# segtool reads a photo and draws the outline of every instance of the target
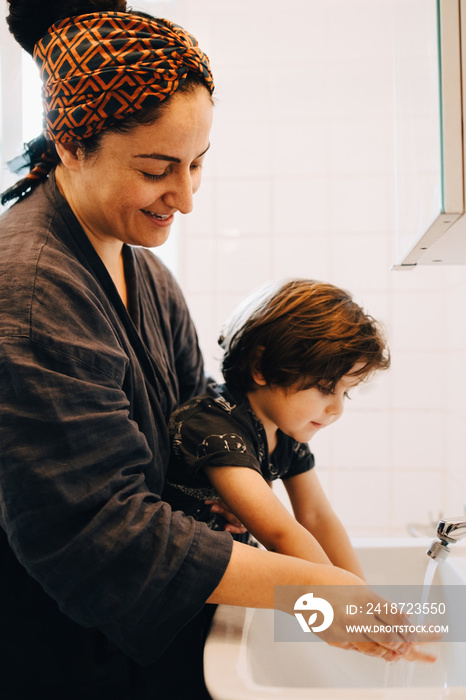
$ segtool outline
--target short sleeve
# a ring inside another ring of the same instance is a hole
[[[288,460],[289,468],[282,475],[283,480],[310,470],[315,467],[315,461],[314,456],[310,449],[308,443],[300,443],[288,437]]]
[[[168,480],[180,483],[195,482],[197,486],[209,483],[207,477],[202,473],[205,467],[237,466],[251,468],[260,472],[260,464],[255,456],[256,450],[250,437],[241,424],[215,406],[199,403],[198,409],[193,412],[182,408],[174,413],[170,422],[170,429],[172,452]]]

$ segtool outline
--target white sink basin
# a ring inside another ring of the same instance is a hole
[[[432,700],[466,700],[466,642],[438,642],[428,646],[438,657],[434,664],[402,661],[390,663],[355,652],[338,649],[323,643],[274,642],[274,612],[270,610],[256,610],[220,605],[214,617],[214,623],[205,647],[204,664],[207,687],[214,700],[257,700],[277,698],[285,700]],[[397,584],[422,585],[429,560],[425,553],[430,540],[405,539],[358,540],[354,543],[370,585]],[[453,545],[450,557],[437,568],[434,584],[451,585],[466,585],[466,556],[462,555],[463,545]]]

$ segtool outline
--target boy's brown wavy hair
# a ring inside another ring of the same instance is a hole
[[[224,349],[222,372],[227,385],[245,392],[254,388],[252,369],[258,369],[267,384],[302,389],[318,386],[332,391],[343,376],[351,373],[362,381],[378,370],[388,369],[390,358],[383,331],[376,320],[365,313],[348,292],[331,284],[307,279],[294,279],[289,281],[268,285],[252,295],[241,305],[227,324],[218,342]],[[356,372],[351,372],[357,363],[363,364]]]

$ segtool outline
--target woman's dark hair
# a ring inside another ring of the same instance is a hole
[[[7,21],[10,31],[22,48],[32,55],[36,43],[46,34],[48,29],[59,20],[78,15],[96,12],[107,12],[112,11],[127,12],[127,0],[7,0],[10,7]]]
[[[238,309],[228,323],[219,341],[224,350],[222,370],[226,383],[244,393],[254,387],[252,369],[258,370],[268,385],[302,389],[318,386],[332,391],[343,376],[351,373],[363,380],[377,370],[387,369],[390,363],[389,354],[383,334],[377,322],[355,303],[349,293],[330,284],[304,279],[294,280],[268,285],[249,297]],[[363,364],[356,372],[351,372],[357,363]]]
[[[7,0],[11,8],[7,20],[10,31],[16,40],[31,56],[35,45],[53,24],[62,19],[83,14],[97,12],[128,12],[126,0]],[[54,167],[60,163],[54,143],[41,136],[25,145],[25,153],[11,162],[10,167],[15,172],[21,172],[27,168],[31,173],[1,194],[2,206],[13,200],[19,201],[31,193],[39,183],[44,181]],[[126,133],[140,125],[154,124],[171,101],[169,96],[165,100],[156,105],[138,110],[105,130],[89,138],[76,141],[73,145],[81,150],[84,158],[96,156],[100,148],[103,133],[119,132]],[[188,93],[205,84],[201,76],[191,70],[177,92]],[[141,12],[128,10],[133,14],[151,19],[151,15]]]

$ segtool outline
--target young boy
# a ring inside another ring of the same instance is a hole
[[[307,443],[317,432],[341,417],[349,391],[376,371],[389,368],[389,356],[384,338],[375,320],[364,313],[347,292],[332,285],[304,279],[268,286],[248,299],[232,318],[219,342],[224,350],[222,368],[225,384],[210,386],[206,394],[193,399],[175,411],[170,422],[172,456],[163,497],[173,507],[206,522],[214,529],[223,529],[225,519],[213,513],[206,500],[220,498],[257,540],[270,550],[343,568],[363,578],[363,574],[344,528],[334,512],[321,487],[314,469],[314,458]],[[291,501],[294,518],[274,494],[269,485],[277,478],[282,479]]]

